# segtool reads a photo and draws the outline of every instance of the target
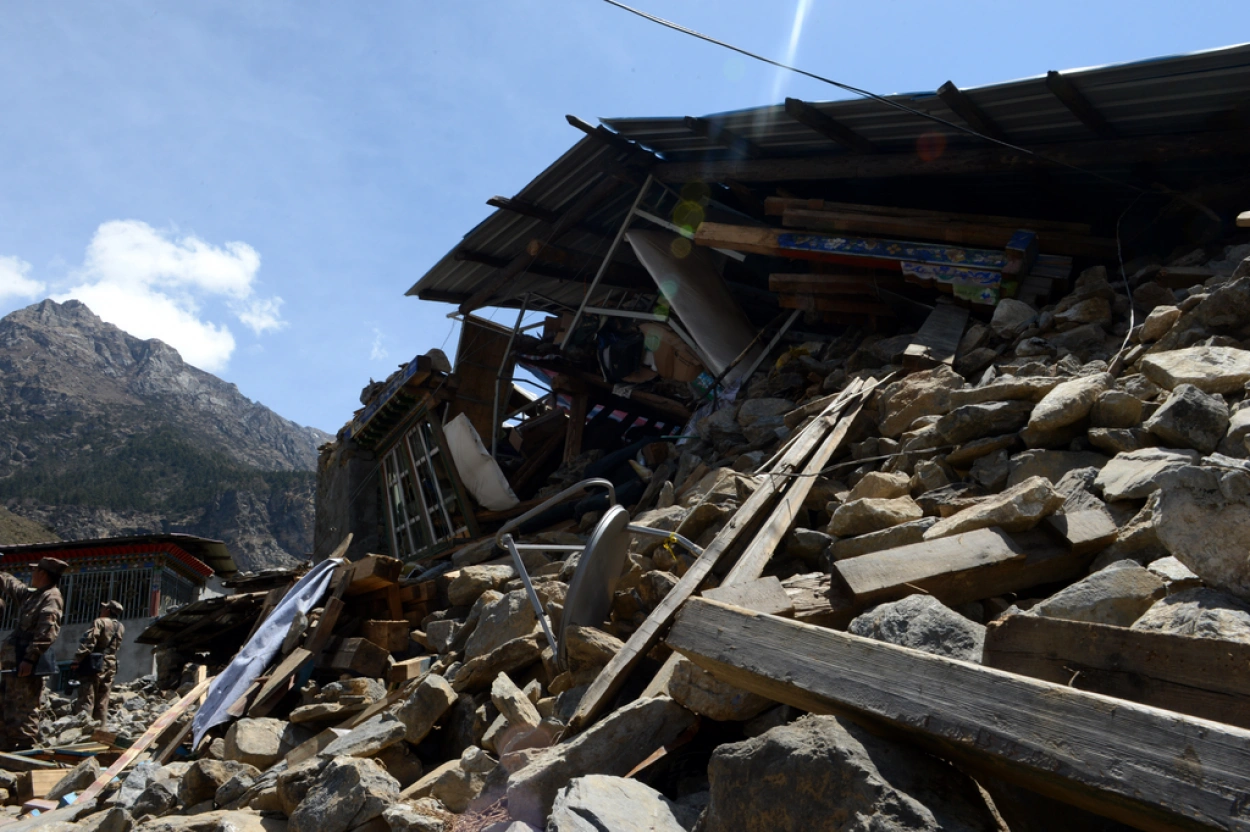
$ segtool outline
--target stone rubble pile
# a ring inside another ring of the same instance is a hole
[[[834,626],[854,634],[968,662],[981,662],[988,626],[1017,614],[1250,644],[1250,285],[1250,245],[1135,268],[1126,287],[1100,266],[1082,272],[1069,295],[1041,309],[1004,299],[989,319],[970,323],[953,364],[905,373],[897,360],[913,336],[850,333],[836,340],[787,350],[751,380],[739,402],[702,418],[694,442],[650,445],[637,461],[651,479],[633,521],[708,545],[764,479],[757,471],[826,399],[858,379],[884,379],[848,438],[845,451],[819,477],[767,569],[793,596],[853,560],[989,528],[1013,536],[1026,551],[1039,534],[1080,554],[1079,574],[955,604],[922,590],[859,610]],[[659,698],[636,698],[651,676],[636,681],[608,715],[576,734],[567,726],[586,690],[695,562],[660,538],[635,536],[603,626],[568,628],[565,665],[548,643],[516,570],[489,542],[457,551],[453,570],[437,578],[439,606],[412,630],[413,649],[395,658],[430,657],[426,672],[403,682],[353,676],[308,681],[269,717],[239,719],[190,761],[139,764],[96,812],[79,819],[75,829],[163,832],[224,829],[305,832],[579,831],[844,829],[973,830],[1058,828],[1020,822],[1022,799],[1005,784],[979,780],[903,741],[881,738],[839,717],[811,715],[721,682],[685,659],[677,663]],[[529,553],[524,556],[534,589],[557,633],[577,558]],[[118,734],[132,737],[172,702],[145,681],[115,691]],[[90,732],[53,696],[45,736],[63,743]],[[564,528],[526,538],[548,544],[583,543],[600,515],[592,511]],[[1126,828],[1062,806],[1063,829]],[[592,452],[561,468],[547,494],[579,480]],[[661,644],[649,655],[651,673],[671,652]],[[1077,539],[1077,520],[1103,533]],[[718,569],[701,588],[716,587],[726,573]],[[1177,273],[1192,276],[1192,285],[1174,289]]]

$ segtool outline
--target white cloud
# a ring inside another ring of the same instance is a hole
[[[383,345],[383,340],[384,336],[379,328],[373,327],[374,338],[371,349],[370,356],[370,360],[383,360],[389,357],[389,352]]]
[[[180,235],[174,230],[158,230],[138,220],[116,220],[101,224],[87,247],[83,265],[72,277],[77,284],[54,298],[59,301],[75,298],[85,303],[101,318],[140,338],[157,338],[176,348],[187,362],[214,373],[225,369],[235,348],[235,338],[225,323],[206,320],[200,304],[211,299],[223,299],[231,313],[257,336],[286,326],[280,315],[281,297],[256,297],[255,285],[260,263],[260,253],[244,242],[227,242],[217,247],[192,235]]]
[[[15,298],[37,297],[46,291],[46,285],[29,277],[31,264],[19,258],[11,256],[0,256],[0,301]]]

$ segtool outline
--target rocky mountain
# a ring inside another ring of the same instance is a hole
[[[311,550],[316,447],[332,437],[321,431],[295,424],[242,395],[235,386],[183,362],[177,351],[159,340],[139,340],[96,316],[80,301],[44,301],[0,318],[0,502],[16,515],[42,524],[66,539],[157,532],[186,532],[225,540],[243,570],[283,566]]]

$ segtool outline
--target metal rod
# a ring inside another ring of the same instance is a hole
[[[503,544],[509,551],[513,560],[515,568],[521,578],[528,597],[534,609],[538,620],[547,638],[548,642],[553,651],[557,649],[557,642],[552,632],[541,603],[534,589],[527,570],[522,560],[516,544],[510,534],[504,534],[503,539]]]
[[[630,524],[625,527],[627,531],[638,534],[667,538],[671,537],[697,556],[703,555],[703,548],[697,545],[685,537],[674,532],[670,532],[643,526]]]
[[[576,329],[577,325],[599,282],[605,273],[636,213],[653,180],[652,174],[648,174],[638,194],[626,215],[594,277],[589,286],[560,345],[561,350],[566,348]]]
[[[522,515],[509,521],[497,532],[495,540],[496,545],[503,546],[503,536],[515,528],[571,496],[584,493],[592,488],[607,488],[610,506],[616,504],[615,488],[609,480],[598,478],[581,481],[542,502]]]
[[[743,381],[749,380],[758,367],[780,340],[781,338],[799,316],[802,310],[796,309],[782,325],[769,343],[751,365],[747,372],[743,375]]]
[[[499,408],[500,389],[505,371],[517,334],[521,328],[529,299],[529,292],[523,295],[516,321],[500,363],[495,382],[491,428],[492,432],[491,441],[491,457],[497,461],[497,443],[500,425]]]

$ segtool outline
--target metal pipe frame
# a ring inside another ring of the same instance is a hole
[[[560,346],[562,350],[566,348],[569,341],[573,335],[586,307],[594,293],[602,277],[606,272],[613,258],[641,203],[653,181],[653,176],[648,174],[638,194],[626,215],[594,277],[587,289],[583,301],[579,306]]]
[[[500,389],[507,364],[517,335],[521,328],[529,300],[529,293],[524,293],[515,324],[511,333],[497,373],[494,392],[491,427],[492,431],[491,442],[491,458],[497,460],[497,444],[500,424],[499,407]]]

